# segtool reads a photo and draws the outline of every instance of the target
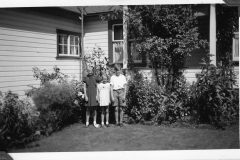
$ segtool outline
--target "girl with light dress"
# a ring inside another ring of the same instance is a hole
[[[104,75],[101,77],[101,81],[99,85],[98,83],[97,90],[97,94],[96,99],[98,100],[99,104],[99,105],[101,108],[101,127],[105,127],[104,122],[104,118],[106,118],[106,127],[109,127],[109,104],[111,103],[110,96],[112,96],[111,89],[111,84],[109,83],[107,75]]]

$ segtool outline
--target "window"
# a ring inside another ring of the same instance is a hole
[[[68,57],[66,56],[73,57],[79,57],[81,54],[81,49],[80,45],[81,43],[80,36],[81,38],[81,33],[69,32],[70,31],[57,30],[57,53],[58,57]]]
[[[123,61],[123,25],[121,24],[115,24],[111,27],[113,27],[112,30],[113,34],[112,32],[112,38],[113,54],[113,62],[116,63],[122,63]]]
[[[122,64],[123,62],[123,20],[121,19],[115,19],[117,20],[112,20],[108,21],[108,48],[109,64],[118,63]],[[139,67],[143,66],[142,67],[146,66],[146,61],[144,61],[146,57],[143,54],[143,56],[137,51],[136,46],[136,41],[132,39],[128,40],[128,54],[131,54],[133,58],[135,64],[134,65]]]
[[[239,61],[239,33],[237,32],[234,33],[233,42],[232,50],[233,52],[233,61]]]
[[[137,51],[136,46],[136,41],[134,40],[129,40],[128,44],[129,50],[129,55],[130,53],[132,57],[134,62],[137,63],[142,63],[142,55]]]
[[[123,61],[123,25],[121,24],[114,24],[113,27],[112,31],[113,31],[112,37],[113,53],[113,62],[116,63],[122,63]],[[131,54],[134,61],[134,62],[139,63],[143,62],[142,61],[142,57],[136,49],[136,44],[134,40],[129,40],[128,43],[129,50],[129,54]]]

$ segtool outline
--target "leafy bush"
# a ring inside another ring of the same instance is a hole
[[[37,109],[40,113],[39,120],[39,126],[42,134],[48,135],[55,131],[59,130],[68,125],[80,121],[83,107],[82,87],[82,83],[75,80],[69,80],[67,76],[60,72],[60,68],[54,67],[54,73],[48,73],[44,70],[42,71],[37,68],[33,69],[34,73],[34,77],[41,80],[41,84],[39,88],[33,88],[27,92],[27,95],[32,97]]]
[[[42,130],[46,132],[46,134],[48,134],[54,131],[56,131],[70,124],[80,121],[83,101],[80,97],[78,97],[75,91],[74,86],[73,84],[64,83],[58,84],[45,83],[41,88],[34,93],[32,97],[34,102],[36,105],[41,114],[39,118],[41,119],[42,123]]]
[[[137,122],[146,121],[151,121],[156,124],[160,124],[164,121],[175,122],[188,112],[189,107],[184,107],[183,103],[187,96],[187,92],[185,88],[186,84],[184,79],[179,79],[179,85],[178,89],[173,92],[169,93],[163,91],[157,84],[149,82],[148,80],[145,80],[141,74],[137,72],[133,80],[129,81],[128,87],[127,100],[127,105],[125,109],[125,113],[129,117]]]
[[[39,132],[37,126],[37,121],[39,114],[33,106],[26,100],[20,100],[18,99],[18,95],[9,91],[7,92],[6,92],[4,96],[2,96],[0,103],[0,134],[1,146],[4,150],[11,147],[15,147],[17,146],[24,145],[34,140],[39,136]]]
[[[239,116],[239,91],[234,89],[233,90],[233,85],[236,85],[236,78],[233,66],[231,61],[225,61],[222,65],[216,66],[211,64],[209,58],[204,60],[205,65],[202,69],[201,73],[197,74],[197,82],[191,86],[190,93],[190,99],[189,103],[193,106],[198,113],[199,121],[201,123],[210,123],[218,127],[222,128],[230,124],[236,120]]]

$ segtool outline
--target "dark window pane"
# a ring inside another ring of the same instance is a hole
[[[59,44],[67,44],[67,36],[65,35],[59,35]]]
[[[74,36],[70,36],[70,45],[74,45]]]
[[[75,47],[76,55],[78,55],[78,47]]]
[[[114,27],[114,40],[123,40],[123,25],[117,25],[115,26]]]
[[[67,46],[64,45],[64,54],[67,54]]]
[[[63,54],[63,49],[64,49],[62,45],[59,45],[59,54]]]
[[[78,45],[79,43],[79,37],[75,37],[75,45]]]

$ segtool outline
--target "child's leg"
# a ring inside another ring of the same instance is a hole
[[[115,106],[115,120],[116,124],[120,123],[118,121],[119,116],[118,118],[119,108],[119,106]]]
[[[89,124],[89,120],[90,114],[89,107],[87,107],[86,110],[86,126],[90,125]]]
[[[120,117],[120,123],[124,122],[123,121],[123,106],[121,106],[119,107],[120,113],[119,112]]]
[[[102,111],[101,112],[101,125],[104,125],[104,121],[105,109],[104,111],[105,106],[101,106]]]
[[[109,106],[106,106],[106,124],[109,124]]]
[[[93,107],[93,113],[94,119],[93,124],[96,125],[96,121],[97,117],[96,107]]]

